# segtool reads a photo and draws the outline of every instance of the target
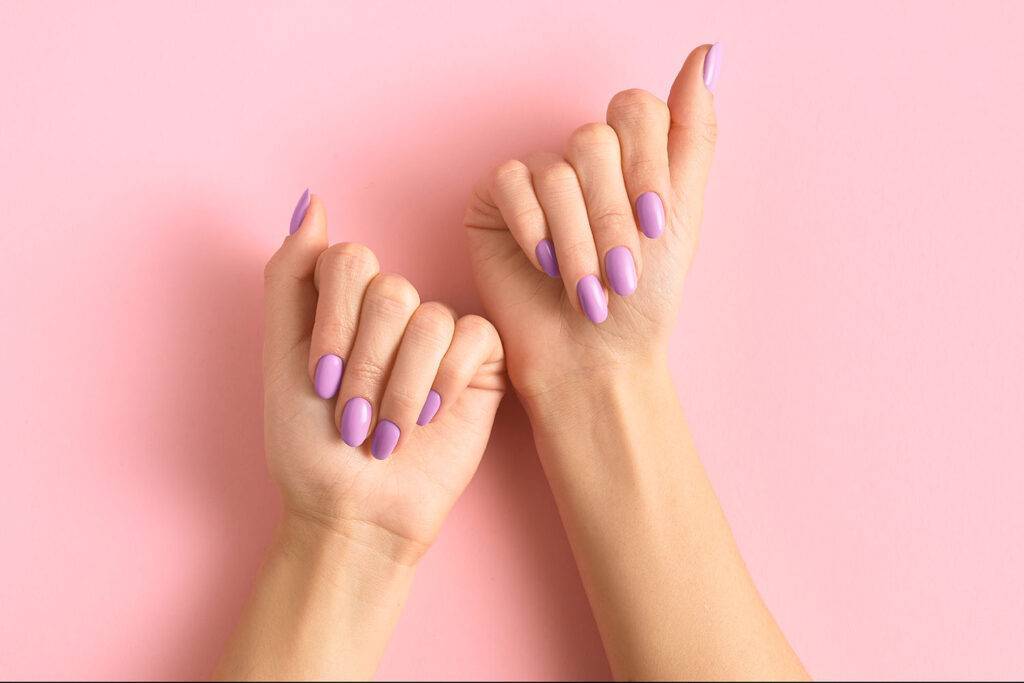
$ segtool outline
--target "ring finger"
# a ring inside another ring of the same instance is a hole
[[[575,308],[581,311],[594,323],[602,323],[607,317],[607,296],[598,276],[600,269],[582,192],[576,173],[572,166],[558,155],[545,153],[530,156],[525,161],[531,172],[535,191],[551,232],[559,266],[566,291]]]
[[[419,304],[419,297],[415,288],[400,275],[382,274],[374,278],[367,288],[362,304],[358,330],[342,381],[335,413],[335,419],[344,442],[353,447],[358,447],[365,441],[372,423],[374,408],[378,405],[408,322]]]
[[[377,459],[384,460],[396,449],[402,434],[407,434],[423,410],[440,364],[451,343],[455,327],[454,315],[446,306],[435,302],[428,302],[416,309],[407,325],[380,404],[380,418],[375,429],[370,452]]]
[[[640,258],[638,234],[623,180],[618,139],[614,130],[606,124],[590,123],[579,128],[569,137],[567,157],[574,168],[582,189],[596,250],[604,267],[605,281],[620,296],[629,296],[636,290]]]

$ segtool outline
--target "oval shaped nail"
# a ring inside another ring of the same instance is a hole
[[[535,254],[537,259],[545,273],[552,278],[556,278],[560,276],[560,272],[554,248],[550,239],[543,239],[537,245],[535,249]]]
[[[356,397],[349,400],[344,407],[341,419],[340,433],[343,441],[349,446],[358,447],[364,442],[368,434],[372,410],[370,403],[363,397]]]
[[[607,299],[601,283],[596,276],[591,274],[580,279],[577,285],[577,293],[581,307],[588,318],[595,323],[600,323],[606,320],[608,314]]]
[[[703,80],[707,89],[713,93],[717,82],[721,64],[722,55],[722,51],[719,43],[714,43],[706,53],[703,68]]]
[[[417,425],[424,426],[431,422],[434,417],[437,413],[441,405],[441,395],[436,391],[432,389],[429,392],[420,414],[417,420]]]
[[[310,195],[308,187],[300,198],[293,211],[290,224],[289,234],[294,234],[299,228],[306,215],[310,202]]]
[[[314,376],[314,385],[316,393],[320,398],[329,399],[335,396],[340,386],[343,369],[343,361],[339,356],[332,354],[327,354],[320,357],[317,363]]]
[[[378,424],[375,430],[373,440],[371,446],[371,453],[373,457],[379,460],[384,460],[392,453],[398,442],[400,437],[400,429],[396,424],[388,420],[382,420]]]
[[[636,210],[641,230],[646,237],[654,239],[661,235],[665,227],[665,211],[663,203],[659,195],[654,192],[647,192],[640,195],[636,201]]]
[[[637,289],[637,278],[633,256],[630,250],[624,246],[618,246],[608,251],[605,257],[605,267],[609,282],[614,292],[623,297],[631,295]]]

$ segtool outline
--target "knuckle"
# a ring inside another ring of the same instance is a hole
[[[267,283],[275,279],[280,269],[280,263],[279,252],[273,255],[267,262],[264,267],[263,273],[264,277],[264,282]]]
[[[513,158],[504,162],[497,166],[493,173],[494,183],[496,187],[507,187],[529,179],[529,171],[526,165],[522,162]]]
[[[475,344],[484,344],[491,343],[497,336],[497,332],[493,325],[486,319],[480,316],[471,314],[461,317],[456,324],[456,334],[463,335]]]
[[[318,262],[318,270],[321,277],[336,278],[342,278],[352,274],[378,270],[379,266],[376,256],[369,248],[364,245],[356,243],[340,243],[331,246],[322,253]]]
[[[681,131],[685,144],[696,149],[707,150],[715,146],[717,139],[717,122],[712,114],[696,115],[689,121],[682,123],[678,126]]]
[[[596,250],[592,239],[578,239],[558,244],[559,263],[563,262],[563,254],[565,264],[587,264],[596,262]],[[591,268],[587,268],[584,272],[588,272]],[[567,270],[563,268],[563,274]]]
[[[568,148],[574,156],[590,156],[614,149],[618,144],[618,138],[613,128],[605,123],[588,123],[578,128],[570,135]]]
[[[716,119],[712,116],[705,117],[700,125],[701,137],[706,146],[712,147],[716,144],[718,133],[718,127]]]
[[[405,385],[393,386],[389,384],[387,388],[385,396],[382,401],[382,406],[387,405],[381,410],[389,415],[396,417],[406,416],[415,414],[422,405],[417,406],[417,398],[413,395],[411,387]]]
[[[428,302],[419,306],[409,324],[406,331],[406,335],[410,336],[414,343],[431,346],[447,346],[453,334],[455,322],[451,313],[444,305],[436,302]]]
[[[327,311],[317,315],[314,325],[314,341],[318,344],[327,344],[333,348],[337,345],[350,344],[357,327],[357,321],[354,315],[343,314],[339,311]]]
[[[539,183],[549,186],[558,187],[564,187],[578,182],[575,171],[571,165],[563,160],[550,163],[537,171],[537,179]]]
[[[534,202],[526,205],[513,208],[510,212],[511,214],[508,218],[509,224],[514,227],[519,226],[527,227],[535,226],[542,231],[545,224],[545,217],[543,211],[539,205]]]
[[[363,359],[345,368],[345,377],[346,381],[353,380],[356,387],[373,387],[382,385],[386,378],[389,370],[379,361],[371,359]]]
[[[436,383],[442,386],[446,385],[455,386],[464,384],[472,375],[475,370],[470,364],[469,360],[463,355],[455,357],[448,357],[439,370]]]
[[[411,313],[419,304],[419,296],[417,291],[411,283],[400,275],[385,273],[377,276],[370,285],[367,292],[367,299],[370,304],[385,312],[394,312]]]
[[[422,408],[426,395],[423,388],[414,383],[404,382],[400,383],[390,382],[387,388],[381,405],[387,404],[387,412],[397,418],[406,417],[414,420]]]
[[[625,164],[626,167],[625,172],[627,179],[633,180],[637,186],[645,186],[651,184],[651,179],[656,178],[659,174],[662,167],[658,160],[638,154],[631,156]]]
[[[589,219],[593,229],[602,229],[622,227],[632,223],[633,218],[632,213],[628,213],[618,206],[597,206],[591,212]]]
[[[664,117],[667,113],[667,105],[654,95],[642,89],[630,89],[617,93],[611,100],[608,107],[608,122],[620,122],[626,124],[634,124],[658,117]]]

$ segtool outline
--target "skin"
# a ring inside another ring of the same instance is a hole
[[[802,679],[808,676],[756,591],[692,443],[668,370],[668,341],[681,300],[683,282],[697,244],[704,194],[716,136],[713,94],[706,88],[701,73],[708,45],[691,52],[672,87],[666,104],[650,93],[632,89],[618,94],[608,104],[607,121],[583,125],[570,136],[563,154],[542,153],[503,163],[478,184],[464,218],[476,282],[486,309],[506,344],[510,379],[531,420],[537,449],[563,519],[614,675],[620,679]],[[603,266],[605,253],[620,244],[631,249],[639,275],[638,289],[627,297],[614,294]],[[591,273],[601,277],[610,300],[608,319],[597,325],[583,316],[575,291],[578,279]],[[661,195],[667,219],[664,232],[654,240],[639,233],[633,207],[639,194],[651,191]],[[538,240],[553,239],[562,279],[546,276],[533,253]]]
[[[415,288],[400,276],[379,273],[378,261],[368,248],[351,243],[328,247],[325,208],[314,195],[300,229],[288,238],[266,266],[264,372],[266,450],[270,472],[282,491],[285,513],[251,598],[215,675],[222,679],[367,679],[373,674],[407,594],[417,562],[436,537],[443,520],[475,472],[490,433],[493,417],[506,387],[503,349],[492,324],[476,315],[456,319],[449,307],[431,302],[421,304]],[[398,424],[403,435],[391,457],[382,461],[370,457],[370,438],[354,449],[338,436],[342,405],[351,396],[363,396],[373,405],[373,423],[385,418]],[[326,352],[348,359],[338,397],[326,400],[313,392],[316,361]],[[415,422],[431,387],[441,393],[443,404],[431,423],[420,427]]]
[[[700,73],[708,45],[689,55],[665,102],[642,90],[623,91],[610,100],[606,123],[587,123],[571,135],[563,154],[538,153],[504,163],[479,182],[466,213],[465,224],[478,289],[508,351],[508,374],[529,415],[538,452],[557,502],[615,677],[622,679],[804,679],[808,676],[756,591],[693,446],[668,370],[668,346],[687,271],[695,250],[715,137],[713,98]],[[247,608],[216,674],[221,678],[368,678],[373,674],[410,586],[415,567],[477,467],[505,386],[505,360],[494,326],[475,315],[456,320],[443,304],[421,304],[414,288],[399,276],[381,274],[374,254],[356,244],[328,246],[323,206],[314,196],[301,227],[272,258],[266,269],[265,414],[267,457],[285,502],[285,515]],[[385,462],[371,459],[367,444],[350,448],[338,436],[342,407],[357,395],[371,402],[374,419],[398,423],[402,434],[397,450]],[[629,248],[640,281],[626,297],[609,292],[604,256],[615,247]],[[582,315],[575,284],[588,273],[603,279],[610,314],[599,326]],[[312,391],[317,360],[328,352],[348,360],[337,399],[323,400]],[[633,207],[639,194],[657,192],[665,206],[666,228],[655,240],[639,234]],[[541,239],[553,239],[562,277],[546,276],[533,251]],[[413,424],[431,386],[445,398],[440,412],[428,427]]]

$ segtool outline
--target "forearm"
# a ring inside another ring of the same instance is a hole
[[[738,553],[726,521],[694,449],[667,371],[657,367],[644,370],[631,369],[628,376],[589,377],[586,388],[563,387],[527,401],[539,452],[566,527],[614,674],[620,678],[794,678],[807,676],[758,595]]]
[[[285,516],[254,589],[253,594],[215,675],[221,679],[369,679],[374,673],[409,589],[414,568],[396,561],[370,545],[299,517]]]

